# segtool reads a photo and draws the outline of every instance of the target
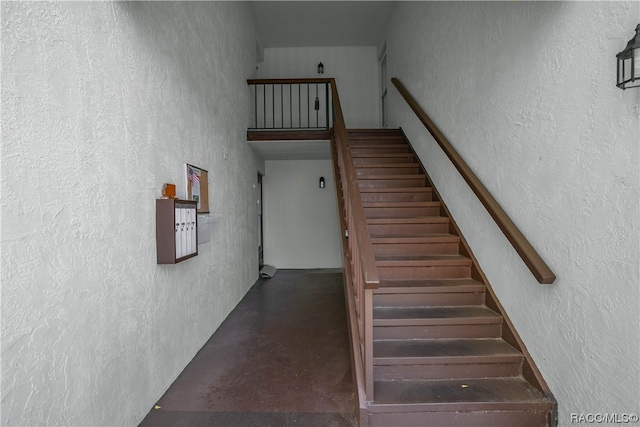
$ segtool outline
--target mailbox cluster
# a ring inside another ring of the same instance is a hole
[[[198,254],[197,225],[197,203],[194,201],[189,201],[174,199],[156,199],[156,228],[157,260],[158,264],[172,264],[183,261]]]

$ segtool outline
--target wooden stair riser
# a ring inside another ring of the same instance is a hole
[[[426,183],[426,177],[423,175],[405,175],[401,176],[395,175],[397,176],[384,176],[381,178],[373,176],[365,176],[358,178],[358,184],[359,188],[387,188],[410,187],[425,187]]]
[[[513,361],[515,362],[477,363],[471,362],[467,364],[429,364],[413,365],[409,364],[405,365],[380,365],[376,364],[374,367],[374,378],[376,381],[415,380],[446,379],[481,378],[492,378],[514,377],[521,374],[522,362]]]
[[[353,148],[357,147],[373,145],[410,145],[402,137],[397,135],[391,136],[378,135],[372,136],[353,136],[349,135],[349,147]]]
[[[445,427],[474,426],[509,427],[521,426],[542,427],[551,425],[551,415],[550,410],[493,410],[457,411],[453,408],[449,411],[395,412],[370,412],[368,419],[368,427],[387,427],[391,426],[398,427],[432,426]]]
[[[404,141],[404,139],[401,133],[399,133],[397,129],[348,129],[347,132],[350,140],[365,139],[378,139],[382,138],[389,139],[389,138]]]
[[[371,175],[400,175],[417,174],[420,172],[420,168],[418,164],[407,163],[404,165],[390,164],[385,166],[379,165],[373,165],[369,166],[361,165],[356,165],[356,176]]]
[[[412,153],[407,152],[405,153],[395,153],[371,154],[359,154],[353,153],[353,162],[355,166],[375,164],[386,164],[413,163],[417,164],[415,157]]]
[[[362,144],[363,145],[357,145],[350,148],[352,154],[360,156],[364,154],[375,154],[398,153],[410,153],[411,151],[407,144],[370,144],[366,145]]]
[[[395,235],[410,236],[428,234],[443,234],[448,232],[449,228],[449,224],[440,222],[432,223],[407,223],[409,222],[401,224],[369,224],[369,231],[371,236],[397,236]]]
[[[397,129],[377,128],[373,129],[369,128],[351,128],[347,129],[347,133],[351,139],[351,137],[357,138],[358,137],[384,137],[389,136],[393,137],[402,136],[401,132]]]
[[[469,278],[471,274],[471,266],[463,266],[459,265],[451,266],[444,265],[426,266],[400,266],[378,265],[379,276],[381,280],[409,280],[417,278],[426,279],[446,279]]]
[[[399,205],[393,206],[373,206],[370,204],[364,204],[365,215],[367,219],[376,218],[412,218],[426,216],[439,216],[441,208],[440,205],[435,202],[430,202],[434,204],[430,206],[403,206]]]
[[[374,326],[374,339],[433,339],[456,338],[496,338],[500,337],[502,329],[501,323],[497,324],[471,324],[449,325],[409,326]]]
[[[370,135],[354,133],[348,132],[350,146],[361,144],[367,144],[379,142],[386,143],[406,143],[402,135],[395,134],[389,133],[385,134],[383,133],[376,135]]]
[[[351,148],[357,148],[363,146],[387,145],[396,144],[402,145],[406,145],[405,141],[401,138],[350,138],[349,144]]]
[[[426,307],[449,306],[474,305],[479,305],[484,304],[485,296],[484,292],[452,292],[430,293],[385,293],[383,294],[374,292],[373,303],[375,307]]]
[[[398,191],[392,192],[361,191],[361,194],[363,203],[367,203],[384,202],[388,203],[393,202],[426,202],[433,201],[433,192],[429,191],[411,192],[407,191],[403,192]]]
[[[457,242],[442,242],[420,243],[409,243],[405,244],[399,243],[374,243],[373,246],[375,256],[392,256],[415,255],[446,254],[457,254],[459,250],[459,243]]]

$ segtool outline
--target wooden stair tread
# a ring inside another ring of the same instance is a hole
[[[395,157],[400,158],[404,158],[408,157],[415,158],[415,155],[411,152],[404,152],[382,153],[365,153],[361,152],[357,153],[352,152],[352,158],[390,158]]]
[[[392,141],[398,141],[403,143],[407,143],[401,135],[390,135],[392,134],[384,135],[385,134],[379,135],[359,135],[349,134],[349,145],[356,145],[360,144],[364,141],[383,141],[387,142]]]
[[[367,128],[363,128],[359,129],[355,128],[353,129],[348,129],[347,133],[350,138],[367,137],[403,137],[403,134],[397,129],[375,128],[365,129]]]
[[[370,207],[386,207],[390,208],[399,207],[397,208],[406,207],[436,207],[442,204],[438,201],[410,201],[406,202],[398,201],[392,202],[363,202],[363,205],[365,208]]]
[[[374,139],[390,139],[394,140],[396,139],[400,139],[404,141],[402,134],[395,132],[374,132],[366,131],[368,132],[360,131],[347,131],[350,140],[360,140],[365,139],[363,140]]]
[[[368,163],[366,164],[361,164],[355,165],[355,169],[383,168],[405,168],[410,169],[419,167],[419,163]]]
[[[498,323],[502,323],[502,316],[485,306],[445,306],[441,307],[374,307],[374,326],[429,325],[458,324],[465,324],[472,323],[477,324]]]
[[[383,175],[384,174],[376,175],[358,175],[357,180],[394,180],[411,179],[423,179],[427,176],[421,173],[417,174],[405,174]]]
[[[404,140],[403,136],[399,131],[395,130],[380,129],[362,130],[346,130],[350,140],[353,139],[359,139],[382,138],[386,138],[397,139],[401,138]]]
[[[373,225],[396,224],[403,224],[436,223],[446,223],[451,222],[449,218],[445,216],[418,216],[420,217],[397,218],[367,218],[367,224]]]
[[[388,133],[401,134],[401,133],[400,129],[396,128],[384,128],[374,127],[376,128],[364,127],[365,128],[353,127],[355,128],[351,128],[347,129],[347,133],[356,133],[360,132],[375,133]]]
[[[433,187],[366,187],[361,189],[360,188],[360,193],[429,193],[433,192]]]
[[[523,357],[521,353],[503,340],[498,338],[473,339],[429,339],[407,340],[388,340],[374,341],[373,351],[374,355],[374,364],[392,363],[397,364],[432,363],[445,363],[449,364],[460,363],[491,363],[511,361],[519,361]]]
[[[349,146],[351,150],[365,149],[369,149],[374,148],[372,149],[387,148],[396,148],[400,147],[409,149],[409,146],[404,141],[394,142],[373,141],[369,143],[365,142],[361,142],[357,144]]]
[[[440,293],[444,291],[449,292],[484,292],[485,288],[483,283],[470,279],[441,279],[439,280],[381,280],[378,289],[375,290],[375,293],[404,293],[408,292],[415,293]]]
[[[376,381],[374,385],[374,401],[369,407],[370,411],[375,412],[381,411],[390,412],[411,412],[419,410],[441,410],[445,411],[474,410],[536,410],[552,409],[553,403],[521,377],[507,377],[505,378],[490,378],[470,379],[398,381]]]

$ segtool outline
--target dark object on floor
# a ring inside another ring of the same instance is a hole
[[[260,271],[260,277],[263,278],[273,278],[277,272],[277,270],[275,267],[268,265],[264,265],[262,269]]]

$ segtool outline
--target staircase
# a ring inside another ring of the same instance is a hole
[[[367,402],[366,414],[359,419],[362,426],[505,426],[514,427],[555,425],[556,404],[496,298],[429,178],[401,132],[397,130],[354,130],[347,133],[381,285],[373,291],[373,399]]]

